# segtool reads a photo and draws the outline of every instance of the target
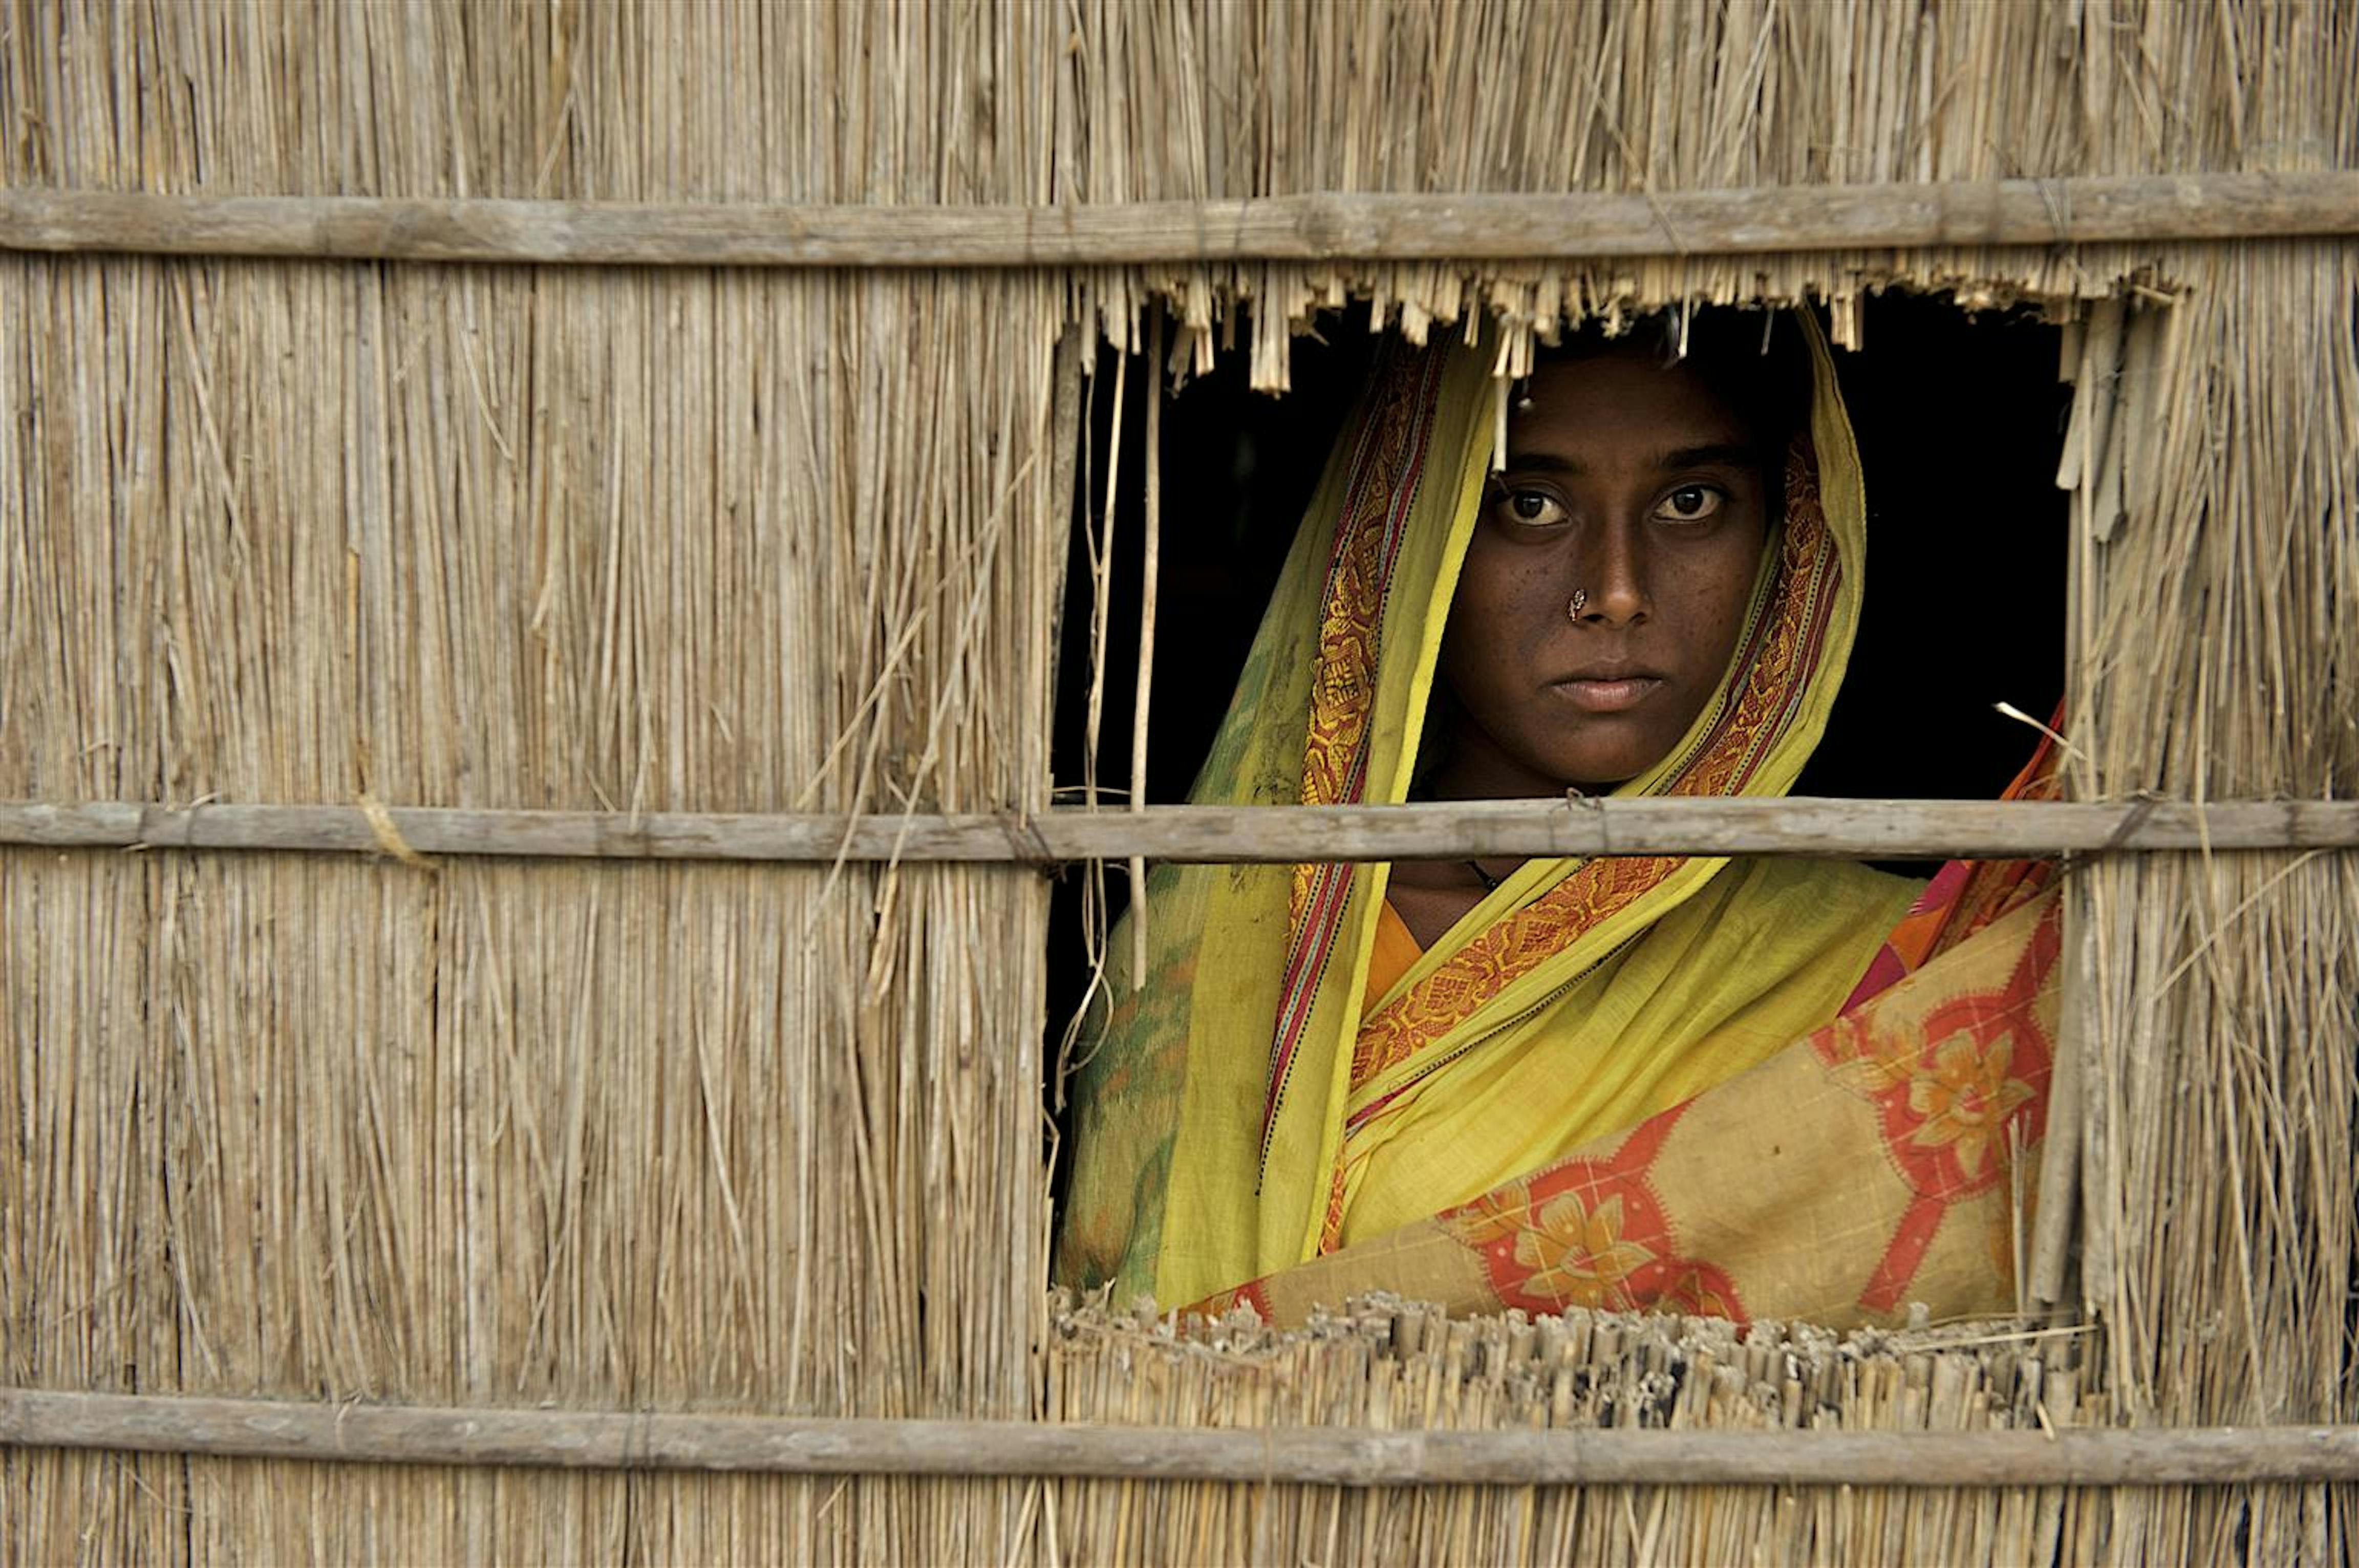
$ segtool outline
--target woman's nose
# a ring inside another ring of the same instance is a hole
[[[1646,620],[1652,608],[1647,583],[1645,551],[1642,529],[1613,525],[1602,530],[1595,548],[1587,552],[1574,589],[1576,599],[1571,618],[1584,624],[1613,626],[1630,626]]]

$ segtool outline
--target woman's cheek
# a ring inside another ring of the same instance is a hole
[[[1566,585],[1572,575],[1566,550],[1561,547],[1532,549],[1520,563],[1516,596],[1516,604],[1538,634],[1552,630],[1553,612],[1560,613],[1569,590]]]
[[[1522,638],[1516,633],[1528,617],[1539,577],[1528,561],[1516,559],[1523,551],[1503,556],[1495,550],[1482,561],[1469,563],[1480,570],[1474,572],[1471,604],[1462,585],[1460,609],[1473,611],[1473,628],[1488,645],[1492,655],[1511,654]]]

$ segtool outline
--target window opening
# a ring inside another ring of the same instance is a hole
[[[2045,720],[2063,690],[2068,500],[2054,478],[2072,389],[2058,381],[2060,331],[2027,310],[1969,315],[1945,298],[1888,293],[1861,302],[1861,350],[1835,350],[1836,369],[1859,449],[1866,492],[1869,589],[1846,676],[1821,741],[1791,792],[1849,798],[1996,798],[2031,754],[2038,735],[1994,708],[2002,702]],[[1246,355],[1234,353],[1169,397],[1163,411],[1161,575],[1147,800],[1181,802],[1219,725],[1299,523],[1382,346],[1354,311],[1294,341],[1290,393],[1274,397],[1248,389]],[[1125,480],[1111,525],[1114,567],[1097,778],[1105,801],[1126,800],[1144,521],[1138,484]],[[1102,473],[1076,496],[1074,541],[1061,627],[1054,768],[1065,800],[1083,777],[1083,717],[1091,678],[1092,576],[1085,532],[1103,501]],[[1061,877],[1053,896],[1049,970],[1052,1045],[1089,988],[1082,876]],[[1117,409],[1114,352],[1102,351],[1089,387],[1088,452],[1103,454],[1120,417],[1126,474],[1136,475],[1145,423],[1140,387]],[[1117,867],[1101,885],[1110,922],[1128,895]]]

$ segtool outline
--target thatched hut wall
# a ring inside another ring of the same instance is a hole
[[[1561,319],[1708,300],[1821,299],[1849,342],[1864,291],[1901,285],[2087,321],[2068,374],[2112,441],[2063,477],[2074,486],[2073,785],[2089,797],[2349,799],[2359,788],[2359,252],[2348,238],[1693,253],[1674,229],[1652,256],[1402,261],[1355,254],[1345,225],[1326,257],[913,270],[560,267],[10,252],[0,277],[0,799],[717,811],[1037,810],[1046,804],[1053,607],[1079,441],[1077,321],[1132,347],[1159,298],[1200,365],[1249,311],[1255,379],[1282,386],[1288,326],[1359,297],[1412,334],[1497,314],[1510,349]],[[50,1389],[799,1414],[1249,1420],[1274,1397],[1250,1376],[1158,1403],[1116,1376],[1076,1381],[1070,1333],[1046,1326],[1038,1115],[1045,896],[1024,867],[618,864],[0,848],[0,1379]],[[2359,169],[2359,21],[2342,5],[144,5],[17,8],[0,45],[0,184],[17,191],[660,202],[1103,203],[1337,192],[1574,192]],[[2147,1423],[2352,1421],[2359,856],[2346,850],[2103,857],[2079,877],[2082,1285],[2092,1387]],[[1129,1533],[1112,1487],[421,1469],[0,1450],[0,1540],[17,1557],[1115,1555],[1188,1543]],[[2035,1538],[2079,1557],[2349,1552],[2351,1495],[2318,1486],[2114,1493],[2064,1535],[1940,1535],[1979,1557]],[[1688,1506],[1597,1524],[1600,1552],[1693,1555],[1718,1539]],[[1301,1420],[1375,1421],[1362,1352],[1303,1344],[1277,1359],[1353,1386]],[[1875,1548],[1810,1493],[1767,1514],[1800,1555]],[[1450,1516],[1358,1515],[1333,1555],[1382,1554]],[[1121,1367],[1196,1366],[1201,1351],[1132,1334]],[[1214,1508],[1176,1483],[1136,1506]],[[1549,1532],[1478,1539],[1544,1553]]]
[[[1048,625],[1071,441],[1050,379],[1064,297],[1053,276],[667,272],[10,256],[0,293],[5,397],[0,798],[465,803],[621,811],[959,809],[1046,797]],[[314,856],[69,856],[12,850],[0,872],[12,1141],[0,1211],[6,1382],[114,1391],[207,1390],[308,1399],[1018,1416],[1030,1409],[1043,1235],[1037,1115],[1044,888],[1031,870],[376,863]],[[1046,193],[1043,144],[1016,119],[997,156],[968,133],[1002,20],[841,8],[248,6],[27,7],[5,44],[6,184],[164,191],[933,200]],[[5,1555],[245,1559],[813,1555],[816,1530],[893,1556],[996,1528],[952,1495],[887,1508],[864,1487],[821,1514],[832,1486],[518,1483],[515,1478],[10,1454]],[[1038,18],[1026,58],[1056,58]]]

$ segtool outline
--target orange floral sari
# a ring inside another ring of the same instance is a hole
[[[1211,1296],[1193,1309],[1216,1315],[1246,1305],[1268,1322],[1297,1324],[1315,1307],[1381,1289],[1465,1313],[1495,1311],[1658,1310],[1737,1320],[1773,1315],[1841,1327],[1897,1319],[1913,1301],[1936,1305],[1945,1316],[2013,1311],[2017,1251],[2028,1229],[2028,1152],[2040,1142],[2054,1044],[2060,918],[2048,862],[1948,865],[1892,934],[1839,1017],[1746,1073],[1430,1218]],[[2046,793],[2046,750],[2011,794]]]

